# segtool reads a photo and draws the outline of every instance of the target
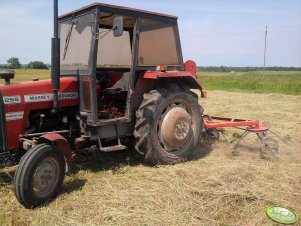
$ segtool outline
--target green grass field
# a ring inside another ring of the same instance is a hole
[[[19,82],[30,81],[34,78],[43,79],[49,79],[50,77],[50,70],[28,69],[15,69],[15,77],[12,82]],[[2,84],[5,82],[2,80],[0,80],[0,84]]]
[[[234,73],[226,72],[198,72],[197,76],[199,81],[201,82],[206,90],[217,90],[240,91],[249,91],[259,93],[277,93],[293,95],[301,95],[301,71],[251,71],[249,72],[238,72]]]
[[[205,90],[215,90],[238,91],[243,91],[259,93],[277,93],[293,95],[301,95],[301,71],[251,71],[249,72],[236,72],[235,74],[228,72],[198,72],[197,76],[199,81],[203,84]],[[29,81],[33,79],[33,78],[46,79],[50,78],[50,70],[37,70],[31,69],[29,70],[21,69],[16,70],[14,82],[18,82]],[[3,83],[3,79],[1,82],[0,83]]]

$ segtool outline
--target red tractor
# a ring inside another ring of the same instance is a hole
[[[205,93],[196,79],[196,64],[192,61],[183,62],[177,21],[177,17],[158,13],[111,5],[96,3],[58,17],[58,1],[54,0],[54,38],[52,38],[52,55],[51,80],[37,80],[17,84],[9,82],[15,76],[13,71],[1,71],[0,78],[5,80],[5,84],[0,85],[0,167],[18,164],[14,180],[14,188],[17,199],[25,208],[34,208],[54,198],[62,186],[65,173],[70,169],[72,150],[87,147],[95,143],[99,146],[99,150],[106,152],[122,150],[127,148],[125,141],[134,138],[136,151],[144,157],[145,161],[153,165],[178,163],[189,159],[193,155],[203,128],[202,109],[198,102],[198,96],[189,89],[199,89],[204,97]]]

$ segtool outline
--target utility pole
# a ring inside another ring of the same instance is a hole
[[[264,70],[266,66],[266,48],[267,34],[267,27],[266,25],[265,37],[265,41],[264,54]]]

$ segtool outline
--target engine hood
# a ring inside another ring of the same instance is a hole
[[[26,82],[18,83],[12,83],[8,85],[0,85],[0,89],[2,93],[3,99],[5,105],[10,105],[23,103],[42,102],[48,102],[53,100],[53,97],[51,85],[51,80],[49,79],[47,80],[42,80]],[[77,77],[69,77],[67,78],[61,78],[60,83],[61,81],[61,88],[59,91],[59,101],[64,102],[63,100],[72,99],[78,99],[77,82]],[[60,103],[64,105],[64,103]]]
[[[19,147],[19,136],[24,130],[28,122],[30,113],[35,110],[42,110],[51,109],[53,106],[53,95],[51,85],[51,79],[45,80],[26,82],[15,84],[12,83],[8,85],[0,85],[0,93],[2,93],[0,108],[2,112],[1,116],[2,120],[0,129],[6,129],[5,134],[9,134],[7,137],[7,150],[15,149]],[[69,107],[78,107],[79,100],[78,99],[78,85],[76,77],[69,77],[65,78],[61,78],[60,81],[59,99],[58,103],[60,108]],[[3,140],[0,145],[5,146]]]

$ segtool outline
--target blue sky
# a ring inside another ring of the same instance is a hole
[[[188,1],[182,0],[151,0],[107,0],[103,3],[120,5],[177,15],[179,19],[179,24],[184,60],[191,59],[195,60],[199,66],[263,66],[264,37],[265,26],[268,26],[266,66],[301,66],[301,0],[210,0],[192,0]],[[52,0],[1,0],[0,9],[0,63],[5,63],[8,58],[14,56],[19,57],[21,63],[27,63],[33,60],[39,60],[50,63],[50,39],[52,35]],[[96,0],[59,0],[59,15],[94,2]]]

